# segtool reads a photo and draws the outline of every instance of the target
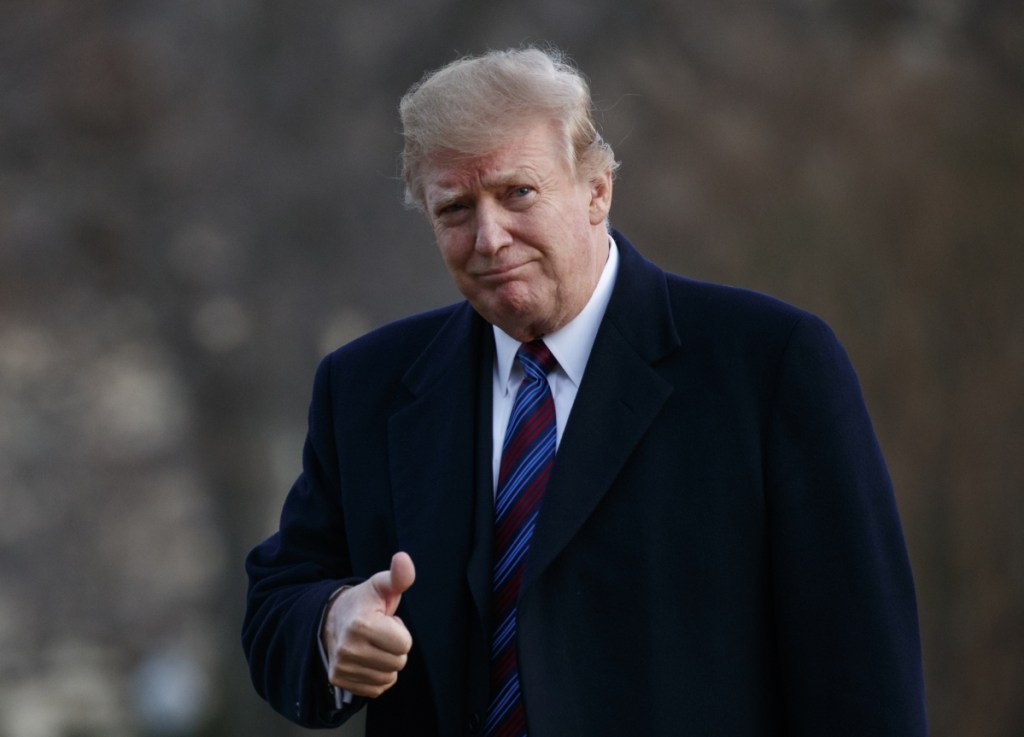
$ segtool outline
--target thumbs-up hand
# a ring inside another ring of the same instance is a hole
[[[321,636],[329,661],[329,679],[332,684],[358,696],[376,698],[393,686],[405,665],[412,646],[411,635],[400,618],[395,615],[402,594],[411,587],[415,579],[415,568],[409,555],[400,551],[393,556],[389,570],[378,572],[365,582],[344,591],[334,599],[325,618]]]

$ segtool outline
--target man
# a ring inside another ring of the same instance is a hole
[[[250,594],[243,638],[256,689],[279,711],[304,726],[336,726],[365,705],[370,735],[528,734],[534,737],[613,735],[888,735],[904,737],[926,734],[916,609],[910,571],[888,477],[852,369],[830,330],[816,318],[765,296],[673,277],[643,259],[621,233],[607,229],[615,158],[592,124],[588,89],[579,74],[554,54],[530,48],[460,60],[425,78],[402,99],[407,198],[424,210],[451,275],[467,301],[373,331],[329,356],[317,371],[302,473],[285,502],[279,531],[249,555]]]

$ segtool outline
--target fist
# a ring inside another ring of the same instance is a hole
[[[357,696],[376,698],[393,686],[405,665],[412,646],[411,635],[400,618],[395,615],[402,594],[411,587],[415,579],[415,568],[408,554],[400,552],[393,556],[389,570],[378,572],[365,582],[342,592],[332,603],[325,619],[321,637],[329,660],[328,674],[332,684]]]

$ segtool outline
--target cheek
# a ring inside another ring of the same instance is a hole
[[[440,234],[435,231],[435,237],[438,248],[442,258],[448,269],[454,273],[459,270],[465,264],[467,257],[467,252],[465,248],[460,245],[461,241],[450,233],[446,234]]]

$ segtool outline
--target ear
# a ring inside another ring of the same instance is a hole
[[[612,200],[612,173],[610,169],[606,169],[590,179],[590,187],[589,222],[593,225],[603,224],[607,219]]]

